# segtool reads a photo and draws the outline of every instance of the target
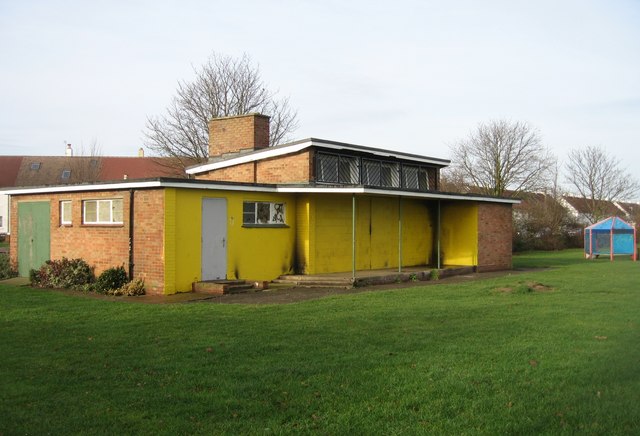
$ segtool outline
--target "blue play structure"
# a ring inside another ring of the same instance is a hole
[[[596,258],[602,255],[608,255],[612,261],[615,255],[631,255],[634,261],[636,260],[636,230],[634,226],[617,217],[611,217],[585,228],[584,232],[585,252],[585,257],[590,258]]]

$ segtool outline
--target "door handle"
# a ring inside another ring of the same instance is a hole
[[[227,238],[222,238],[222,246],[225,247],[226,239]]]

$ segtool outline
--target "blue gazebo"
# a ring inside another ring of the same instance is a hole
[[[601,255],[609,255],[610,259],[613,260],[614,255],[631,255],[634,262],[637,258],[636,249],[637,240],[635,227],[621,219],[617,217],[611,217],[585,228],[584,233],[584,249],[586,258],[595,258]]]

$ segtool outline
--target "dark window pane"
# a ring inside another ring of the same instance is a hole
[[[325,154],[318,154],[318,172],[317,177],[318,181],[325,182],[336,183],[339,181],[338,174],[338,166],[339,160],[338,156]]]
[[[363,160],[363,184],[371,186],[380,186],[380,162],[372,160]]]
[[[270,203],[257,203],[257,217],[256,222],[260,224],[268,224],[270,219]]]
[[[399,165],[397,164],[387,162],[383,162],[381,165],[380,185],[384,187],[400,187],[400,176]]]

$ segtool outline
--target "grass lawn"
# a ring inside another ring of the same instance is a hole
[[[554,266],[550,269],[478,281],[345,295],[286,305],[224,305],[212,303],[149,305],[97,300],[41,290],[0,285],[0,434],[221,434],[291,433],[352,434],[640,434],[640,264],[626,259],[585,261],[580,250],[515,256],[516,267]]]

